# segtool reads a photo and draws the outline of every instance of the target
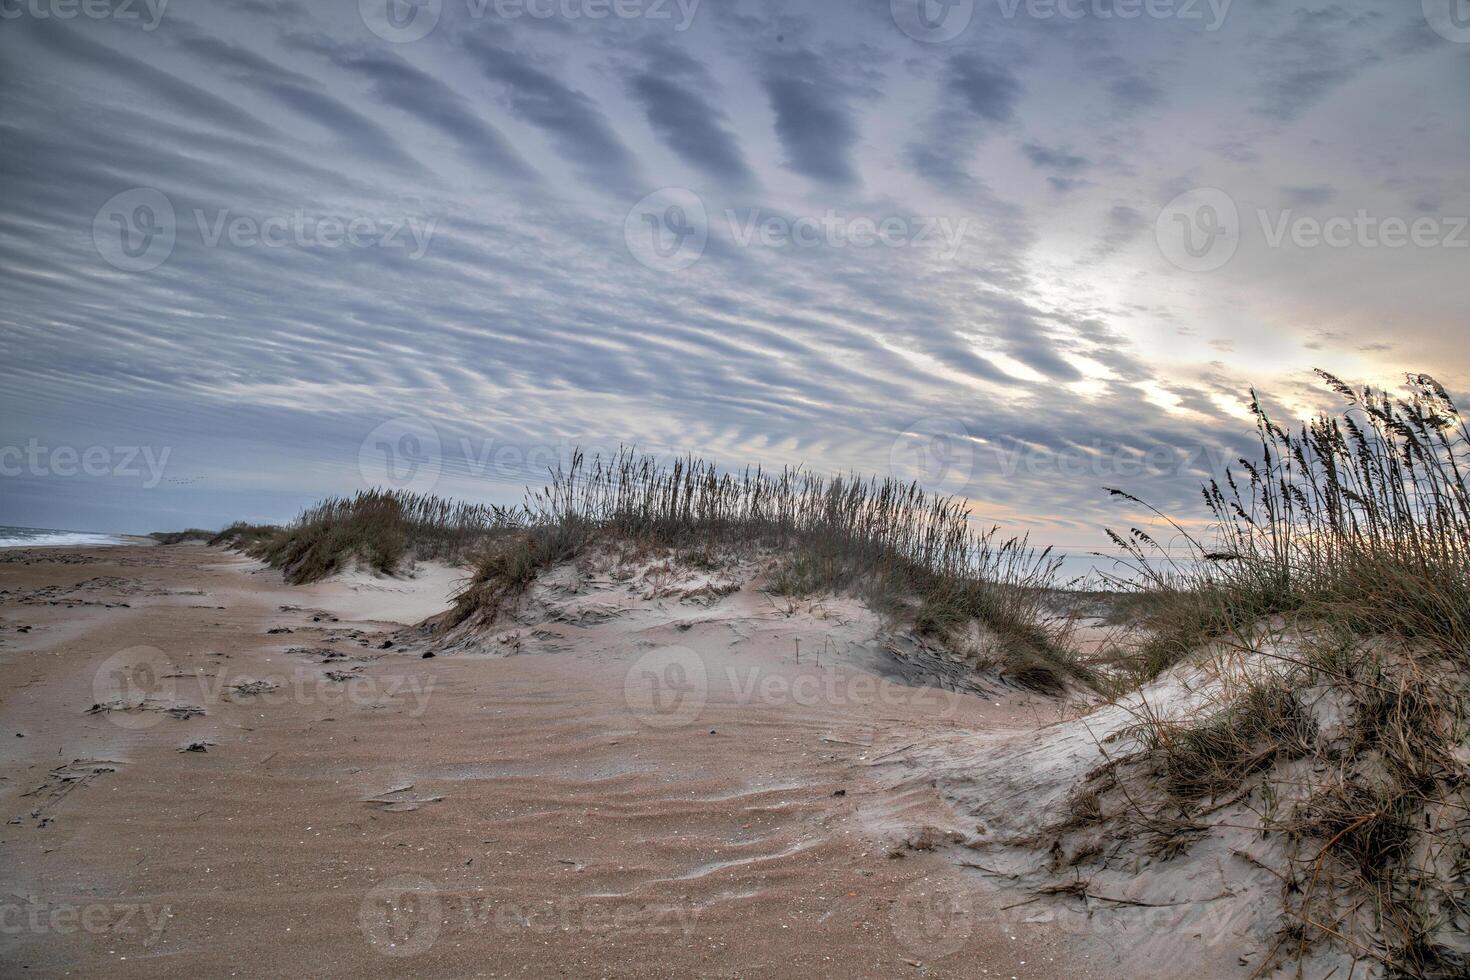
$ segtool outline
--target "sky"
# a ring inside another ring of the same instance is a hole
[[[891,475],[969,499],[974,516],[1074,550],[1106,547],[1101,527],[1133,520],[1102,488],[1120,486],[1181,517],[1199,516],[1198,485],[1251,446],[1250,389],[1282,420],[1333,405],[1313,367],[1355,383],[1399,385],[1406,371],[1429,371],[1454,392],[1470,390],[1464,311],[1470,307],[1470,5],[1461,0],[1320,3],[1283,0],[418,0],[0,0],[0,524],[125,532],[286,519],[317,498],[377,484],[506,504],[574,447],[699,454],[725,464]]]

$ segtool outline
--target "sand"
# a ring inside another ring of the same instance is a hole
[[[785,603],[711,576],[554,577],[541,585],[519,621],[484,636],[433,641],[412,625],[443,610],[461,571],[422,565],[414,578],[378,579],[359,574],[304,588],[230,552],[187,544],[0,552],[0,711],[3,715],[0,959],[9,975],[202,975],[1084,977],[1175,975],[1166,961],[1133,962],[1114,936],[1042,921],[963,862],[966,813],[920,770],[927,745],[1021,740],[1058,717],[1058,704],[994,683],[953,689],[947,666],[894,639],[856,602]]]

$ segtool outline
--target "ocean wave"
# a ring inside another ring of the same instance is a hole
[[[10,527],[0,527],[0,548],[78,546],[104,546],[125,544],[126,540],[116,535],[105,533]]]

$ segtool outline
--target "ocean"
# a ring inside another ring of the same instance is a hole
[[[0,525],[0,548],[66,546],[96,546],[125,544],[125,538],[109,533],[18,527]]]

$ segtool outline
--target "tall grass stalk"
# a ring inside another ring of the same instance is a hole
[[[417,559],[464,560],[481,546],[488,535],[517,523],[515,512],[498,507],[464,503],[430,495],[375,489],[349,496],[329,498],[305,510],[293,524],[283,529],[256,530],[244,526],[232,536],[244,541],[247,552],[283,570],[287,580],[295,584],[315,581],[358,563],[381,575],[398,572],[405,561]],[[228,542],[234,527],[220,534]]]
[[[920,627],[947,636],[977,619],[994,629],[1031,666],[1028,675],[1038,686],[1061,686],[1063,675],[1077,673],[1043,625],[1046,589],[1055,584],[1061,560],[1048,549],[1031,548],[1025,537],[1003,538],[996,528],[976,530],[962,500],[930,494],[914,483],[854,476],[825,477],[797,469],[722,471],[712,462],[691,457],[665,462],[626,448],[607,458],[574,453],[567,465],[558,467],[545,487],[529,492],[518,514],[526,529],[493,545],[472,581],[459,597],[452,621],[498,611],[504,601],[525,588],[537,569],[565,560],[598,538],[702,552],[763,552],[777,556],[772,591],[806,594],[843,590],[857,592],[887,611],[908,613]]]
[[[1290,431],[1270,418],[1253,393],[1251,402],[1261,454],[1201,488],[1214,533],[1197,537],[1158,512],[1191,546],[1192,562],[1158,560],[1154,537],[1139,528],[1110,533],[1144,583],[1137,607],[1148,609],[1149,638],[1135,667],[1145,677],[1170,667],[1212,640],[1270,657],[1273,670],[1227,691],[1221,709],[1206,718],[1143,722],[1141,757],[1160,791],[1150,806],[1127,805],[1138,817],[1188,826],[1209,807],[1195,797],[1220,795],[1243,783],[1260,806],[1262,832],[1291,842],[1294,863],[1283,880],[1282,901],[1289,922],[1273,951],[1302,957],[1321,940],[1339,944],[1397,976],[1470,976],[1470,647],[1470,432],[1446,389],[1427,374],[1410,375],[1405,396],[1351,386],[1318,372],[1346,405]],[[1276,764],[1311,755],[1311,776],[1277,776]]]

